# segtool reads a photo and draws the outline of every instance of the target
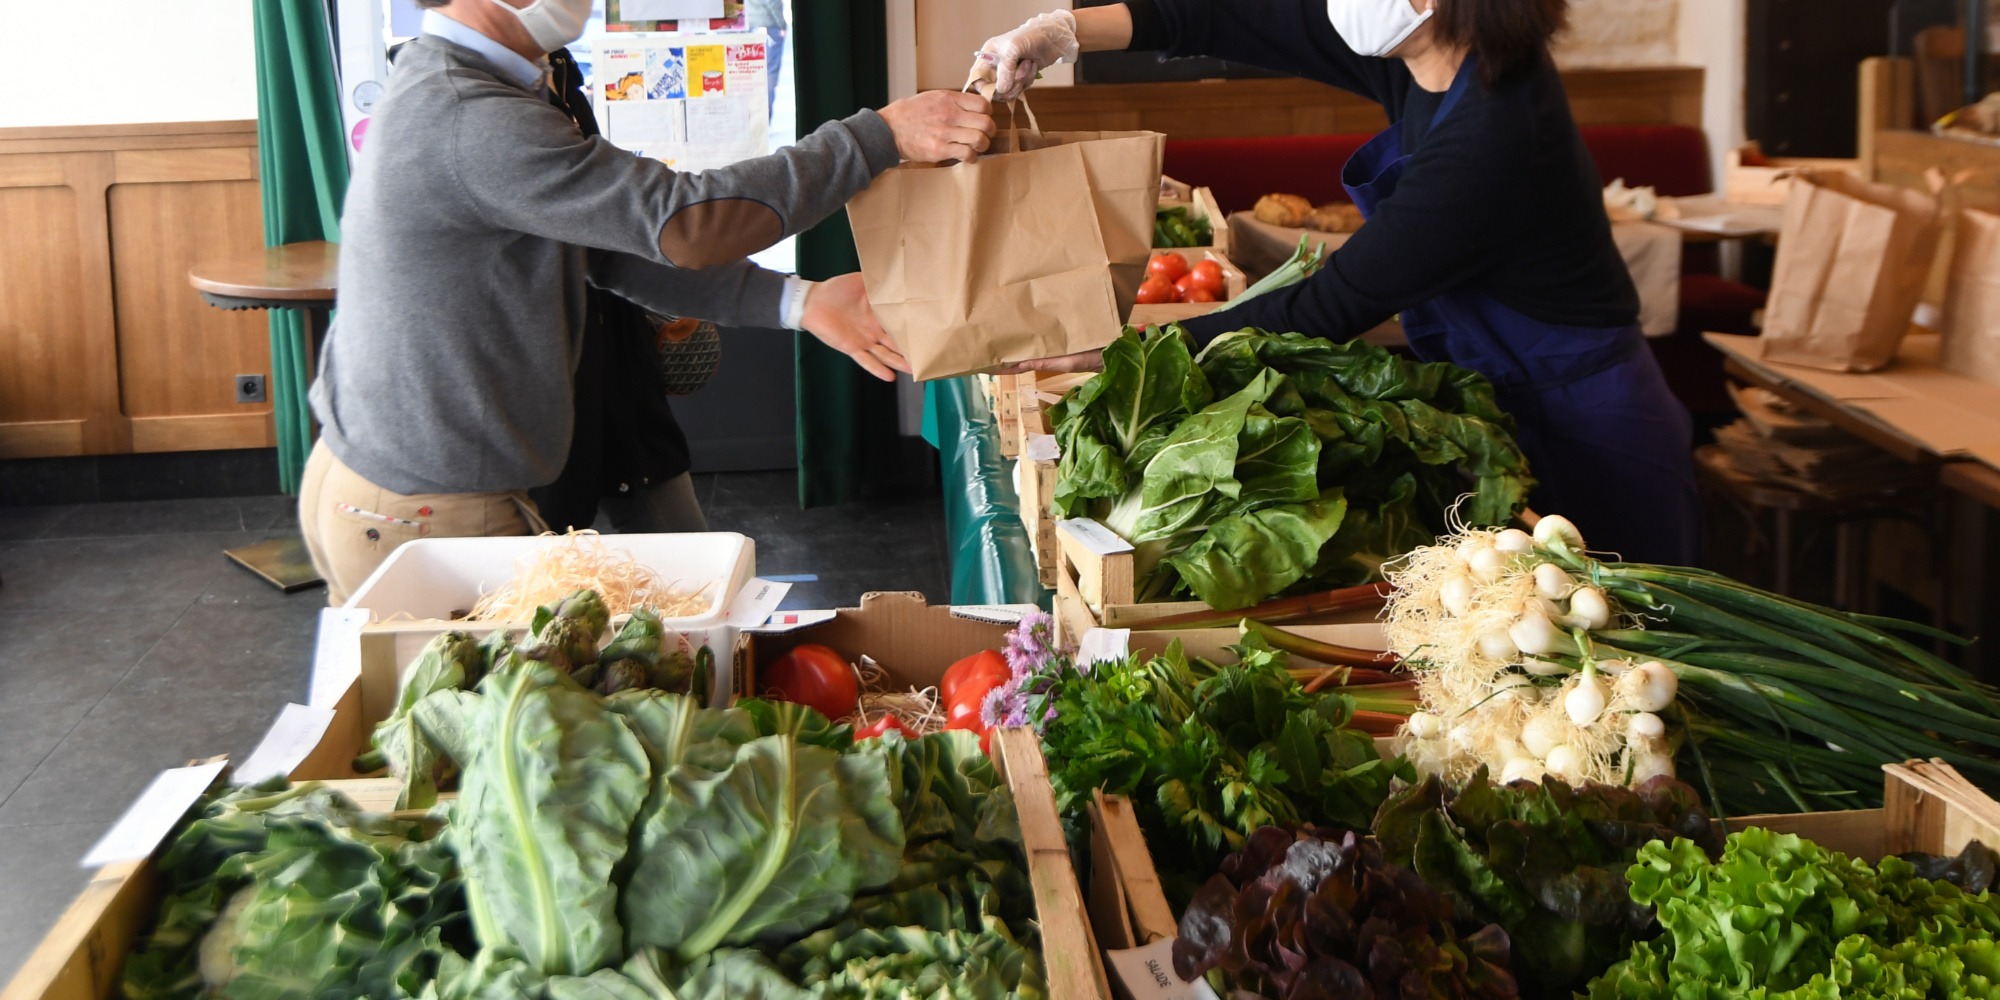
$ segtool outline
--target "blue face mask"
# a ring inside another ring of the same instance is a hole
[[[1331,23],[1347,45],[1357,54],[1370,57],[1386,57],[1435,14],[1434,8],[1418,13],[1412,6],[1410,0],[1328,0],[1328,12]]]
[[[517,16],[536,43],[545,52],[553,52],[575,42],[583,36],[593,5],[592,0],[535,0],[526,7],[517,8],[503,0],[492,0],[500,7]]]

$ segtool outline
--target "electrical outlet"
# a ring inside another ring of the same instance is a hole
[[[263,403],[267,400],[266,376],[262,374],[244,374],[235,377],[235,394],[237,403]]]

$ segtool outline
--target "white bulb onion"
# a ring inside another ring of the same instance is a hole
[[[1493,547],[1499,552],[1512,554],[1524,554],[1533,551],[1535,541],[1528,533],[1516,528],[1509,528],[1499,532],[1495,537]]]
[[[1564,703],[1565,712],[1573,723],[1580,727],[1589,727],[1603,714],[1608,702],[1605,682],[1593,672],[1587,671],[1577,678],[1575,684],[1565,696]]]
[[[1507,760],[1499,777],[1502,784],[1510,784],[1517,781],[1536,781],[1541,776],[1543,769],[1541,763],[1535,759],[1524,757],[1515,757]]]
[[[1520,741],[1526,750],[1537,758],[1544,758],[1557,746],[1564,742],[1567,732],[1560,718],[1544,714],[1532,720],[1522,729]]]
[[[1538,544],[1547,547],[1552,547],[1558,543],[1577,553],[1584,551],[1584,543],[1579,531],[1569,519],[1560,515],[1548,515],[1540,518],[1534,530],[1533,537]]]
[[[1477,735],[1470,723],[1462,723],[1451,728],[1447,735],[1451,744],[1460,749],[1468,750],[1472,749],[1477,739]]]
[[[1628,741],[1641,744],[1660,739],[1665,735],[1665,724],[1659,716],[1651,712],[1638,712],[1629,717],[1627,729]]]
[[[1585,769],[1585,761],[1583,755],[1570,745],[1562,744],[1551,749],[1545,760],[1546,769],[1552,774],[1567,779],[1574,779],[1582,777]]]
[[[1631,782],[1635,785],[1657,776],[1676,777],[1676,770],[1671,756],[1665,753],[1643,752],[1633,756]]]
[[[1563,676],[1571,672],[1569,668],[1561,663],[1534,658],[1528,658],[1520,665],[1530,674],[1543,677]]]
[[[1412,714],[1407,721],[1407,729],[1411,736],[1421,740],[1429,740],[1437,738],[1443,732],[1443,720],[1435,714],[1420,711]]]
[[[1549,600],[1563,600],[1569,596],[1575,585],[1574,580],[1563,568],[1553,563],[1543,563],[1536,566],[1533,572],[1538,595]]]
[[[1495,548],[1481,548],[1466,562],[1473,578],[1480,583],[1492,583],[1498,581],[1505,573],[1507,565],[1507,557]]]
[[[1678,692],[1678,678],[1669,667],[1657,661],[1650,661],[1633,669],[1620,679],[1621,689],[1630,707],[1642,712],[1659,712],[1673,704]]]
[[[1631,670],[1632,664],[1626,660],[1612,659],[1614,660],[1604,660],[1596,662],[1596,669],[1600,672],[1615,677],[1619,677]]]
[[[1542,656],[1554,652],[1560,644],[1562,634],[1546,614],[1538,607],[1529,607],[1508,630],[1507,634],[1517,650],[1531,656]]]
[[[1465,538],[1456,545],[1454,550],[1460,561],[1469,565],[1473,557],[1479,552],[1493,547],[1493,540],[1491,536],[1484,534],[1475,534]]]
[[[1501,662],[1510,662],[1519,654],[1519,650],[1510,637],[1507,631],[1496,630],[1483,634],[1478,641],[1478,652],[1485,659]]]
[[[1470,578],[1462,574],[1455,574],[1445,579],[1439,588],[1440,601],[1447,613],[1453,617],[1462,618],[1471,613],[1473,601],[1473,584]]]
[[[1584,627],[1591,630],[1605,629],[1611,621],[1611,613],[1607,598],[1601,590],[1590,586],[1585,586],[1577,589],[1569,598],[1570,613],[1574,618],[1581,619]]]
[[[1493,701],[1503,703],[1515,700],[1519,695],[1531,700],[1534,694],[1532,681],[1524,675],[1509,672],[1498,677],[1493,684]]]

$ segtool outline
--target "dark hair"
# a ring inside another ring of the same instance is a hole
[[[1438,0],[1434,19],[1437,40],[1445,44],[1465,47],[1479,62],[1483,82],[1489,87],[1519,72],[1532,69],[1546,59],[1553,38],[1567,26],[1569,0]]]

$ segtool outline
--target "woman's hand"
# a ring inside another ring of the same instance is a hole
[[[801,322],[804,329],[828,346],[843,353],[879,380],[894,381],[896,372],[910,373],[911,368],[879,323],[868,300],[861,274],[851,273],[816,283],[807,299]]]
[[[993,67],[994,100],[1001,102],[1013,102],[1032,84],[1037,73],[1051,66],[1076,60],[1080,50],[1076,17],[1070,10],[1057,10],[1034,16],[1018,28],[988,40],[977,55],[973,76],[983,78],[985,63]]]
[[[1101,371],[1103,367],[1102,348],[1058,357],[1018,362],[997,373],[1003,375],[1015,375],[1030,372],[1069,373]]]

